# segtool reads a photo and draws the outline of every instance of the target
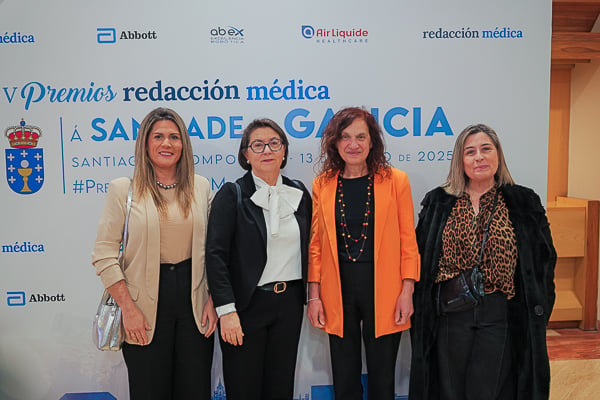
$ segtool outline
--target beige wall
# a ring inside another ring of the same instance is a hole
[[[572,72],[571,93],[571,105],[569,159],[568,196],[573,197],[600,200],[600,59],[597,59],[588,64],[577,64]],[[600,32],[600,18],[596,23],[593,32]]]
[[[572,72],[569,160],[568,196],[589,199],[600,200],[600,60],[597,59],[588,64],[577,64]],[[600,18],[592,31],[600,32]],[[600,321],[600,295],[598,305],[598,318]]]
[[[570,135],[568,193],[570,197],[600,200],[600,60],[595,60],[588,64],[577,64],[572,74]]]

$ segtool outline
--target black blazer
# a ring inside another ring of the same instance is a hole
[[[267,261],[266,246],[266,224],[262,208],[255,205],[250,198],[256,190],[256,188],[250,171],[236,181],[241,190],[241,204],[238,204],[237,190],[234,183],[228,182],[216,194],[212,202],[208,223],[205,259],[208,284],[215,307],[235,302],[237,312],[246,308],[256,288]],[[306,293],[306,287],[308,264],[308,250],[312,209],[312,202],[309,192],[301,182],[282,177],[283,184],[303,190],[303,196],[295,214],[300,229],[302,277],[304,285],[304,293]]]

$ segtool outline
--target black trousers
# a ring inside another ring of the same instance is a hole
[[[367,385],[368,400],[393,400],[395,385],[395,368],[398,350],[401,337],[401,332],[375,338],[374,281],[374,267],[372,263],[349,263],[341,262],[340,269],[342,292],[344,326],[343,339],[336,335],[329,335],[334,391],[336,400],[363,400],[363,389],[361,383],[362,364],[361,351],[361,337],[365,348],[368,376]]]
[[[511,369],[511,350],[507,316],[507,300],[503,293],[496,292],[484,297],[481,305],[471,310],[440,316],[437,337],[437,349],[441,399],[448,400],[482,400],[511,399],[516,398],[514,373]]]
[[[238,313],[244,334],[242,346],[234,346],[223,341],[219,334],[223,361],[223,374],[227,400],[291,400],[293,396],[296,361],[304,308],[303,304],[304,294],[302,282],[279,294],[256,289],[248,307]]]
[[[207,338],[199,332],[192,310],[191,297],[191,261],[187,260],[178,264],[161,264],[156,329],[152,340],[148,346],[141,346],[125,343],[122,348],[125,361],[128,369],[130,400],[209,400],[211,393],[211,372],[214,343],[214,335]]]

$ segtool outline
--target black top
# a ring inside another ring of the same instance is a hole
[[[366,232],[367,238],[363,249],[363,240],[361,236],[365,219],[366,204],[368,196],[367,189],[371,181],[368,175],[362,177],[349,179],[339,178],[342,184],[346,214],[346,220],[350,234],[352,239],[342,237],[342,232],[340,206],[340,192],[339,182],[336,191],[336,204],[335,208],[336,228],[338,255],[340,262],[353,262],[348,259],[348,254],[359,262],[374,262],[374,214],[375,208],[374,189],[371,185],[371,198],[369,207],[370,211],[367,220],[368,225]],[[348,245],[348,253],[345,248],[346,242]],[[362,255],[359,256],[361,247],[363,250]]]

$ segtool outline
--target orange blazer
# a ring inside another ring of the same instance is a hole
[[[375,338],[410,328],[410,322],[403,325],[396,325],[394,316],[397,297],[401,294],[404,278],[418,280],[420,274],[418,249],[415,234],[413,204],[409,180],[406,173],[392,167],[389,175],[384,177],[376,173],[374,181],[375,215],[375,256],[374,287],[375,297]],[[308,282],[320,282],[320,295],[324,309],[326,322],[324,328],[325,332],[343,337],[343,311],[336,236],[335,213],[335,203],[337,175],[332,178],[321,175],[313,179],[313,213],[309,254]]]

